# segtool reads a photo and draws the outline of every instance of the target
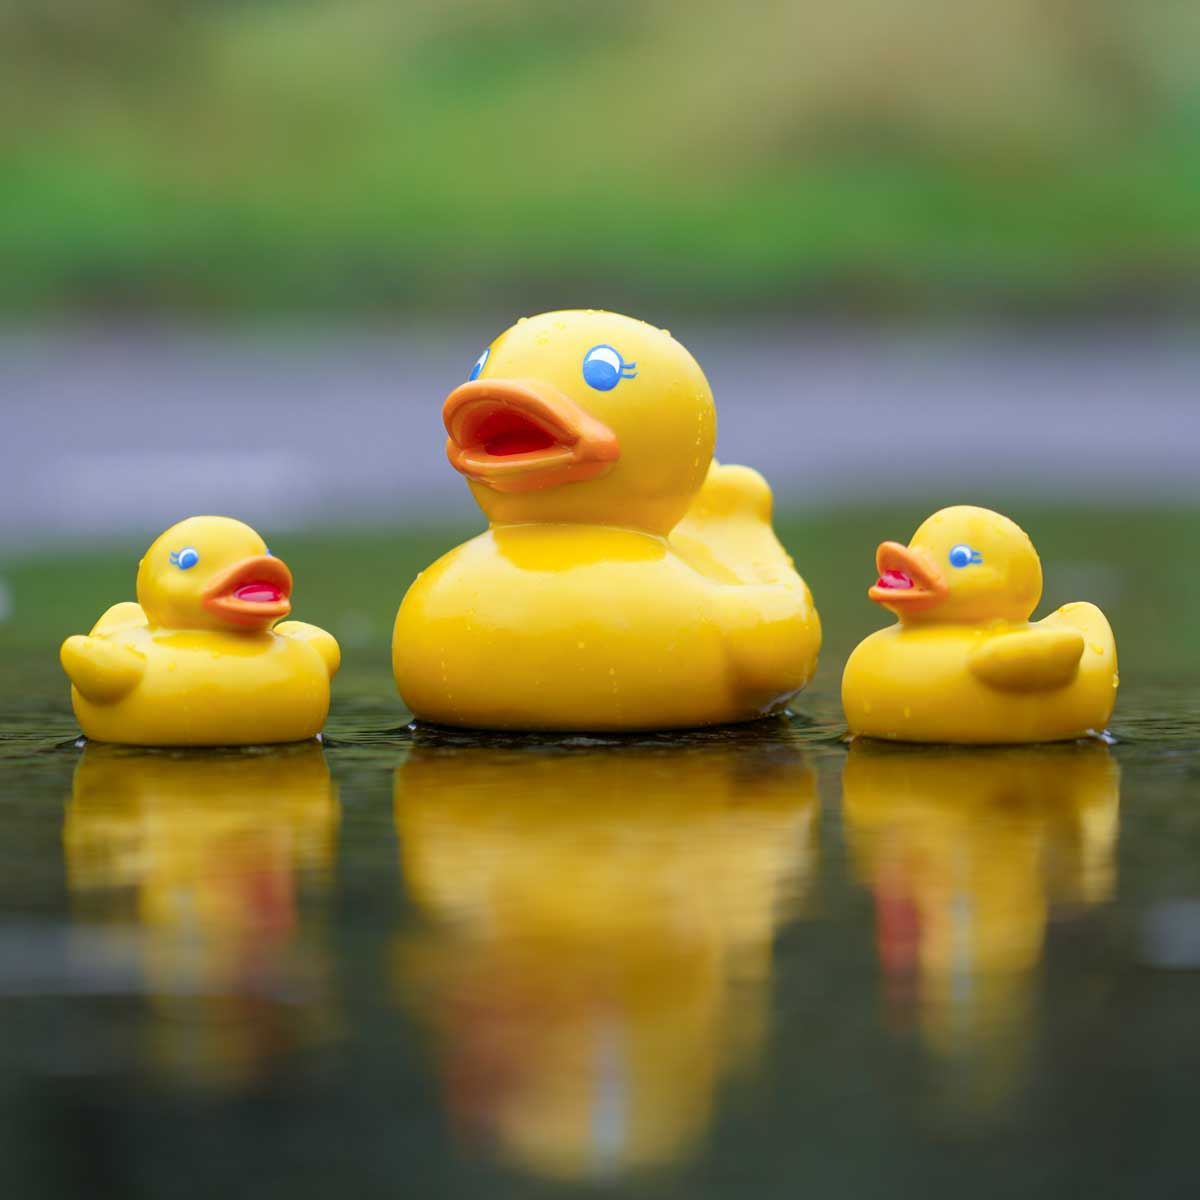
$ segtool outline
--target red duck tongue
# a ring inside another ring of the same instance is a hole
[[[891,569],[884,572],[876,584],[877,588],[892,590],[910,590],[914,586],[911,577],[903,571]]]
[[[266,582],[250,582],[239,587],[233,592],[234,597],[240,600],[253,603],[275,603],[284,598],[283,592],[276,585]]]

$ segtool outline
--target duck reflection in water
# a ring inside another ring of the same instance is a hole
[[[602,1179],[672,1163],[706,1131],[721,1077],[751,1069],[766,1037],[772,935],[796,911],[812,871],[816,815],[814,777],[797,746],[779,743],[779,726],[768,733],[713,734],[679,742],[532,744],[457,749],[434,734],[417,743],[395,777],[395,811],[405,885],[429,923],[397,948],[395,987],[435,1035],[450,1118],[464,1140],[526,1170],[555,1179]]]
[[[339,813],[337,798],[320,745],[313,742],[254,750],[150,750],[89,743],[77,767],[63,834],[68,883],[78,920],[119,930],[123,924],[135,926],[138,968],[157,1017],[151,1024],[152,1059],[173,1077],[202,1085],[247,1084],[276,1055],[311,1037],[328,1021],[323,967],[311,923],[301,917],[301,896],[310,884],[319,891],[331,872]]]
[[[928,1048],[944,1064],[967,1068],[951,1082],[952,1102],[970,1101],[976,1111],[1005,1103],[1020,1080],[1023,1055],[1032,1041],[1033,974],[1041,958],[1048,920],[1102,903],[1113,894],[1118,815],[1118,770],[1106,747],[1097,744],[985,749],[905,747],[856,740],[851,746],[843,777],[844,819],[855,871],[875,896],[878,952],[892,1026],[917,1025]]]

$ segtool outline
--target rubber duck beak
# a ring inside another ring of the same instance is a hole
[[[451,465],[468,478],[501,492],[525,492],[594,478],[607,472],[621,455],[617,434],[566,395],[538,380],[487,379],[468,382],[451,391],[443,406],[443,420],[448,433],[447,454]]]
[[[883,542],[877,550],[876,561],[879,578],[867,593],[870,599],[900,614],[904,612],[919,612],[933,608],[948,596],[949,587],[944,577],[934,564],[922,552],[895,542]]]
[[[292,574],[284,562],[270,555],[260,555],[241,560],[218,574],[204,591],[202,601],[207,610],[228,623],[242,627],[267,627],[290,613],[290,596],[292,588]]]

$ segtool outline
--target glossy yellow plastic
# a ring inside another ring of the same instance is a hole
[[[1119,770],[1107,748],[1099,744],[998,748],[911,747],[862,740],[851,744],[843,775],[843,821],[855,873],[874,895],[878,951],[890,1026],[899,1031],[918,1029],[931,1053],[976,1068],[945,1073],[946,1083],[969,1091],[947,1099],[990,1108],[1016,1093],[1034,1036],[1035,972],[1043,953],[1047,923],[1105,902],[1114,893],[1119,804]]]
[[[958,506],[939,511],[922,524],[908,546],[886,541],[876,553],[880,578],[868,595],[898,616],[898,624],[870,635],[851,653],[842,678],[842,700],[851,733],[896,741],[988,744],[1051,742],[1098,734],[1104,730],[1115,704],[1118,681],[1115,640],[1106,618],[1096,606],[1082,601],[1065,605],[1038,623],[1029,621],[1042,593],[1041,562],[1028,536],[1010,519],[980,507]]]
[[[713,463],[715,412],[709,385],[693,357],[666,332],[628,317],[598,311],[567,311],[523,319],[488,347],[470,381],[451,392],[444,407],[450,462],[465,475],[492,528],[442,558],[415,580],[400,608],[393,633],[393,667],[400,693],[417,718],[442,724],[517,730],[624,730],[699,726],[758,718],[781,710],[815,671],[821,627],[808,590],[772,532],[770,490],[756,471]]]
[[[147,992],[153,1016],[146,1054],[171,1076],[206,1086],[243,1085],[260,1077],[272,1057],[327,1034],[333,1019],[329,970],[309,902],[327,889],[335,862],[340,806],[321,747],[314,741],[258,751],[152,750],[88,743],[78,763],[62,829],[67,879],[75,923],[108,933],[104,969],[129,971]]]
[[[405,887],[426,918],[422,931],[400,941],[395,960],[395,992],[433,1033],[452,1127],[509,1163],[554,1180],[605,1180],[682,1160],[706,1132],[724,1079],[753,1071],[769,1038],[772,944],[776,929],[802,911],[815,869],[818,812],[814,773],[797,747],[780,745],[776,735],[764,741],[738,737],[702,747],[448,748],[418,743],[395,775],[395,818]]]
[[[72,705],[85,736],[97,741],[144,745],[238,745],[300,741],[318,734],[329,710],[330,681],[341,660],[334,637],[310,624],[280,620],[290,612],[291,575],[283,561],[271,556],[260,536],[247,525],[227,517],[201,516],[181,521],[156,539],[139,564],[136,602],[117,603],[100,618],[89,635],[68,637],[61,649],[61,662],[72,683]]]

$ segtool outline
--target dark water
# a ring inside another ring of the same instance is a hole
[[[1200,1081],[1200,729],[1195,688],[1126,686],[1113,727],[1119,743],[976,752],[844,746],[832,690],[804,697],[797,718],[701,735],[626,739],[490,739],[400,728],[374,677],[342,690],[327,744],[248,752],[182,753],[75,747],[63,686],[44,673],[16,680],[0,722],[0,1176],[7,1196],[536,1196],[574,1193],[659,1196],[1193,1196],[1200,1167],[1195,1130]]]

